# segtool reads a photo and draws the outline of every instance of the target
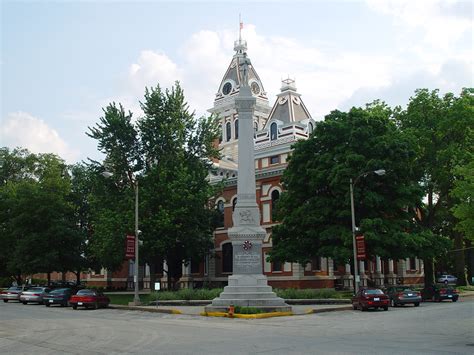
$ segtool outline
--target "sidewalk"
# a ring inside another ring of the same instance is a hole
[[[110,304],[110,308],[118,309],[142,311],[172,314],[180,314],[198,316],[204,311],[204,306],[186,306],[182,305],[168,306],[136,306],[114,305]],[[333,311],[339,311],[352,309],[352,306],[347,304],[329,304],[319,305],[313,304],[311,305],[292,305],[293,315],[302,315],[312,313],[319,313]]]

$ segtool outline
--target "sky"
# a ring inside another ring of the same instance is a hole
[[[103,109],[111,102],[120,103],[139,118],[145,87],[159,86],[169,89],[177,79],[184,89],[187,102],[198,118],[209,113],[221,81],[234,53],[233,46],[238,37],[240,13],[243,23],[242,38],[248,42],[248,55],[263,84],[272,106],[281,87],[281,80],[289,77],[295,80],[297,89],[313,118],[320,120],[333,109],[345,110],[380,99],[391,106],[406,105],[417,88],[439,89],[441,93],[452,92],[458,96],[463,87],[473,87],[473,23],[474,13],[472,1],[436,0],[296,1],[112,1],[22,1],[0,0],[1,6],[1,99],[0,146],[27,148],[34,153],[54,152],[71,164],[90,158],[101,160],[96,141],[86,135],[88,128],[98,123]]]

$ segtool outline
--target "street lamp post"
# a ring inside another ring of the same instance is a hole
[[[374,171],[365,172],[359,175],[354,181],[350,177],[350,192],[351,208],[352,230],[353,255],[354,269],[354,291],[356,295],[360,287],[359,286],[360,278],[358,268],[357,252],[356,243],[356,236],[357,228],[355,222],[355,218],[354,195],[353,191],[356,184],[361,177],[364,177],[371,173],[374,173],[380,176],[384,175],[387,172],[383,169],[379,169]]]
[[[140,232],[138,226],[138,179],[135,177],[132,182],[134,188],[135,198],[135,250],[134,273],[134,298],[132,304],[135,305],[140,305],[141,303],[139,296],[139,280],[138,276],[139,272],[139,236]],[[114,175],[110,172],[106,171],[101,174],[108,179]]]

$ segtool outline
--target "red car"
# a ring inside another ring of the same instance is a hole
[[[374,288],[365,288],[358,291],[357,295],[352,298],[352,305],[354,310],[360,308],[363,312],[370,308],[378,309],[379,307],[384,309],[386,311],[388,310],[389,302],[389,298],[382,290]]]
[[[100,307],[107,307],[110,303],[110,299],[102,293],[95,290],[89,289],[85,289],[78,291],[76,295],[71,296],[69,302],[75,311],[78,306],[82,306],[86,308],[91,308],[96,309]]]

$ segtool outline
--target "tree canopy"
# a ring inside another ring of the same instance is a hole
[[[350,204],[350,178],[355,182],[354,193],[356,225],[365,236],[369,255],[376,255],[386,258],[398,259],[436,251],[433,247],[433,236],[429,231],[421,230],[414,221],[423,196],[423,191],[417,183],[415,173],[416,152],[411,138],[400,131],[392,118],[392,110],[383,103],[376,101],[363,108],[353,108],[348,112],[332,111],[322,122],[318,122],[310,139],[296,143],[282,180],[285,190],[277,205],[277,216],[282,223],[272,229],[273,250],[270,258],[305,263],[315,256],[331,257],[346,264],[352,257],[351,213]],[[371,172],[383,168],[387,175],[379,176]],[[442,242],[435,247],[443,246]]]
[[[172,264],[196,257],[201,258],[212,247],[213,213],[207,206],[209,199],[215,192],[207,178],[212,159],[218,157],[218,152],[213,143],[218,138],[218,126],[214,117],[196,119],[194,113],[190,113],[180,86],[178,82],[174,87],[163,91],[159,85],[153,88],[146,88],[144,100],[140,105],[145,115],[132,122],[132,113],[126,113],[121,105],[111,104],[105,109],[99,124],[89,130],[89,135],[98,141],[98,147],[106,156],[104,163],[105,168],[114,174],[108,183],[101,177],[102,185],[96,186],[97,192],[93,198],[95,209],[92,250],[105,267],[117,268],[123,260],[123,241],[127,233],[133,233],[133,205],[134,195],[133,188],[139,184],[139,223],[144,247],[141,254],[151,265],[160,257]],[[98,175],[105,169],[100,164],[94,163]]]

